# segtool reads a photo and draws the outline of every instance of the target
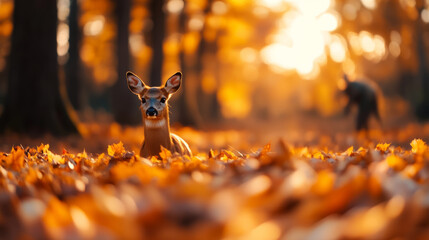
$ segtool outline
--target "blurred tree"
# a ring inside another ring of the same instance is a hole
[[[113,114],[115,121],[121,124],[136,125],[141,123],[140,111],[138,111],[139,103],[133,94],[131,94],[126,83],[126,79],[125,76],[126,72],[130,70],[130,61],[129,38],[129,28],[131,4],[131,0],[115,0],[115,12],[117,20],[117,39],[116,43],[117,47],[117,70],[118,78],[115,83],[110,89],[112,98],[111,103]]]
[[[424,25],[421,18],[419,17],[416,19],[415,28],[416,52],[418,63],[418,72],[417,77],[421,84],[421,91],[422,97],[417,107],[417,116],[421,119],[429,119],[429,74],[427,69],[428,65],[427,58],[427,52],[425,44],[424,33],[425,35],[424,29]],[[415,5],[418,15],[419,16],[425,8],[425,4],[424,0],[417,0]]]
[[[191,77],[187,78],[188,74],[188,68],[186,58],[185,48],[182,39],[182,45],[180,49],[179,56],[181,70],[183,74],[182,84],[181,93],[178,98],[176,106],[178,109],[177,113],[178,113],[177,119],[182,125],[191,126],[197,126],[202,123],[201,117],[198,110],[197,102],[195,99],[195,94],[191,90],[190,81],[192,79]],[[187,31],[188,16],[185,10],[187,6],[187,2],[185,0],[183,10],[180,14],[179,19],[179,33],[184,37]]]
[[[0,131],[9,130],[23,134],[36,135],[47,133],[58,135],[78,134],[78,130],[63,102],[59,86],[57,55],[57,2],[53,0],[16,0],[14,8],[13,21],[14,26],[12,34],[12,42],[10,58],[10,68],[7,95],[3,114],[0,120]]]
[[[201,84],[203,80],[204,76],[204,64],[208,64],[204,60],[205,56],[212,55],[211,59],[217,63],[213,64],[218,68],[218,62],[217,53],[218,49],[217,36],[217,32],[214,41],[210,42],[207,41],[204,35],[207,30],[209,17],[210,17],[213,0],[208,0],[205,7],[203,12],[205,20],[200,34],[201,35],[200,40],[197,51],[196,68],[197,74],[199,81],[198,89],[198,93],[197,97],[202,100],[199,109],[202,114],[204,119],[208,120],[217,121],[220,116],[220,105],[217,98],[217,91],[209,92],[204,92]],[[219,69],[215,69],[212,76],[217,84],[219,81]]]
[[[78,24],[79,18],[79,11],[78,0],[71,0],[70,5],[70,10],[68,22],[69,22],[69,57],[65,69],[67,93],[69,99],[73,107],[77,110],[81,110],[83,106],[83,101],[82,96],[83,86],[82,77],[80,76],[81,68],[81,64],[79,55],[79,51],[81,40],[81,31]]]
[[[150,72],[149,77],[150,82],[149,86],[160,86],[162,82],[161,79],[162,75],[163,63],[164,59],[163,46],[165,35],[165,31],[166,27],[165,25],[166,19],[166,15],[164,11],[164,6],[165,0],[151,0],[149,4],[149,9],[151,16],[152,28],[148,37],[149,41],[149,45],[152,50],[152,55]]]

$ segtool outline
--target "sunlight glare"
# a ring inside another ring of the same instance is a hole
[[[197,14],[193,16],[192,16],[189,21],[188,24],[189,29],[193,31],[197,31],[201,30],[204,26],[204,16],[201,14]]]
[[[429,23],[429,10],[427,9],[423,9],[425,10],[422,10],[421,14],[421,18],[423,22],[428,23]]]
[[[373,41],[372,34],[366,31],[361,31],[359,34],[360,44],[362,48],[363,51],[367,53],[373,52],[375,49],[375,42]]]
[[[87,22],[84,27],[83,31],[85,35],[90,36],[95,36],[100,34],[104,28],[105,20],[104,16],[100,15],[93,17],[93,19]]]
[[[299,11],[305,15],[314,17],[318,16],[324,12],[328,10],[331,5],[331,0],[285,0],[285,1],[290,3],[296,7]]]
[[[144,46],[144,39],[143,35],[139,34],[132,34],[129,38],[129,42],[131,53],[135,56],[137,56],[140,51]]]
[[[379,60],[378,61],[382,59],[380,58],[383,58],[386,52],[385,42],[383,37],[379,35],[375,35],[374,38],[375,51],[374,52],[376,56]]]
[[[362,49],[360,44],[359,35],[357,33],[353,32],[349,32],[347,35],[348,40],[355,54],[360,55],[362,55]]]
[[[166,5],[166,10],[171,13],[173,14],[177,14],[181,12],[183,10],[184,6],[184,1],[182,0],[170,0]]]
[[[57,0],[58,18],[61,21],[66,21],[69,15],[70,9],[70,0],[59,0],[58,2]]]
[[[314,63],[312,62],[302,61],[301,64],[299,64],[296,68],[298,73],[302,75],[307,75],[311,73],[314,67]]]
[[[213,2],[212,6],[212,10],[214,14],[221,15],[225,14],[228,10],[228,7],[226,3],[222,1],[216,1],[214,2]]]
[[[329,46],[329,51],[331,59],[335,62],[340,63],[344,61],[346,56],[346,48],[343,44],[341,40],[338,36],[333,36],[333,38],[331,43]]]
[[[272,65],[285,69],[293,69],[294,67],[293,55],[292,54],[292,49],[282,44],[276,43],[264,47],[261,51],[261,57],[264,62],[268,64]]]
[[[276,33],[269,37],[270,44],[266,46],[261,50],[260,55],[263,62],[270,65],[275,72],[280,72],[278,68],[285,70],[296,70],[299,75],[305,79],[313,79],[320,71],[320,66],[326,64],[326,57],[325,46],[329,47],[329,33],[335,30],[339,27],[341,19],[335,11],[331,9],[331,0],[310,0],[306,1],[296,0],[283,0],[290,4],[293,8],[285,13],[279,22],[279,28]],[[333,52],[337,51],[337,60],[344,59],[339,52],[339,46],[333,44]]]
[[[317,24],[319,25],[319,29],[322,31],[326,31],[329,32],[333,31],[337,29],[339,25],[339,21],[338,18],[331,13],[325,13],[321,15],[320,15],[317,20]]]
[[[368,9],[373,10],[375,9],[377,5],[376,0],[361,0],[362,5],[366,7]]]
[[[259,4],[264,6],[272,10],[273,11],[279,11],[283,10],[285,0],[259,0],[258,2]]]
[[[69,46],[69,42],[68,44],[69,38],[69,27],[68,25],[64,23],[60,23],[58,26],[57,33],[57,53],[59,56],[63,56],[67,54]]]
[[[393,40],[389,45],[389,51],[392,56],[396,58],[397,57],[401,54],[401,50],[400,46],[397,42],[393,42]]]

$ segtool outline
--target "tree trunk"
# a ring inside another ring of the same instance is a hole
[[[137,97],[129,91],[125,76],[126,72],[130,70],[129,31],[128,27],[130,19],[131,0],[116,0],[117,34],[117,71],[118,79],[111,89],[112,102],[111,103],[113,113],[115,121],[121,124],[132,125],[136,125],[141,124],[141,118],[139,109],[139,102]]]
[[[416,36],[416,53],[418,60],[418,78],[421,83],[421,99],[419,104],[417,108],[417,116],[421,119],[429,119],[429,74],[427,68],[427,61],[425,44],[424,37],[424,26],[422,21],[419,17],[416,20],[416,28],[415,32]],[[419,14],[421,13],[424,8],[424,0],[420,0],[416,2],[416,8]]]
[[[213,61],[216,61],[215,66],[218,68],[218,60],[216,56],[217,50],[218,50],[217,41],[213,43],[207,42],[204,36],[205,29],[207,26],[207,17],[210,13],[213,0],[208,0],[207,4],[204,10],[205,22],[204,26],[201,30],[201,37],[197,51],[196,70],[196,75],[198,76],[199,82],[197,89],[197,97],[200,101],[199,110],[201,114],[204,121],[215,122],[219,120],[220,112],[220,105],[217,98],[217,91],[210,93],[204,92],[202,88],[202,81],[204,77],[204,57],[207,53],[213,55]],[[216,68],[214,77],[218,84],[219,77],[219,69]]]
[[[186,126],[196,126],[200,123],[201,119],[198,111],[197,100],[196,102],[195,92],[191,91],[191,89],[195,83],[191,81],[192,79],[191,77],[187,78],[188,74],[188,67],[186,63],[186,58],[183,43],[179,55],[180,65],[183,76],[182,82],[181,93],[176,101],[177,102],[172,105],[179,110],[173,111],[173,113],[176,113],[176,118],[179,123]],[[183,10],[179,17],[179,31],[182,36],[186,35],[187,27],[187,17],[186,12],[187,11]],[[187,4],[185,1],[184,10]]]
[[[79,133],[66,108],[60,95],[59,84],[56,42],[57,24],[57,2],[53,0],[15,0],[13,18],[14,26],[12,34],[12,42],[10,58],[10,67],[7,96],[4,111],[0,123],[0,128],[2,132],[7,130],[28,135],[38,135],[48,133],[59,136]]]
[[[152,53],[150,73],[149,77],[151,86],[160,86],[162,82],[161,78],[162,76],[162,71],[164,56],[163,49],[163,45],[166,27],[165,26],[166,17],[163,9],[165,0],[151,0],[149,6],[150,11],[151,15],[152,24],[153,24],[151,33],[149,43],[152,49]]]
[[[81,32],[78,25],[79,17],[79,11],[78,0],[71,0],[70,4],[69,25],[69,57],[66,66],[65,66],[67,94],[71,104],[77,110],[81,110],[83,106],[82,102],[83,102],[82,96],[83,84],[82,79],[80,75],[81,71],[81,65],[79,53],[79,49],[81,38]]]

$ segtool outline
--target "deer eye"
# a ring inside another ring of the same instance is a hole
[[[161,98],[160,102],[163,103],[165,103],[166,102],[166,98],[164,97],[162,98]]]
[[[141,100],[143,104],[146,103],[146,99],[144,98],[141,99]]]

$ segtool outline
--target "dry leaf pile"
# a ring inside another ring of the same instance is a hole
[[[34,148],[15,147],[8,153],[0,153],[0,234],[2,239],[331,239],[429,239],[429,149],[421,139],[414,139],[409,150],[387,144],[379,144],[373,147],[355,149],[351,147],[343,152],[334,152],[324,149],[289,146],[283,142],[273,145],[267,145],[256,152],[245,155],[237,151],[217,150],[197,154],[191,158],[174,155],[164,148],[160,157],[142,158],[125,148],[121,142],[107,146],[107,152],[100,154],[81,153],[71,154],[65,150],[60,154],[51,152],[47,144]]]

